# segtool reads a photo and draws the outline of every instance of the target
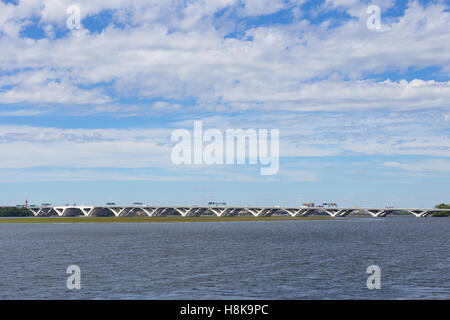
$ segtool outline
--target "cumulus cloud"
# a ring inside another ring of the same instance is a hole
[[[192,114],[204,119],[206,125],[218,128],[252,127],[257,128],[279,128],[281,135],[281,156],[286,158],[361,155],[416,155],[434,157],[450,157],[450,142],[448,134],[450,95],[450,35],[449,31],[450,13],[442,1],[425,5],[410,0],[404,13],[397,17],[382,17],[383,32],[375,32],[366,27],[368,1],[344,0],[328,0],[314,10],[326,16],[321,22],[311,21],[304,11],[305,0],[256,1],[252,0],[175,1],[105,0],[97,1],[79,0],[83,24],[80,30],[66,30],[67,7],[74,2],[68,0],[21,0],[17,4],[0,2],[0,117],[39,116],[44,112],[50,116],[58,107],[68,111],[65,115],[89,116],[98,113],[112,113],[119,117],[161,114],[171,119],[150,128],[108,129],[77,129],[0,125],[0,169],[47,166],[141,168],[151,166],[170,168],[170,133],[175,127],[192,127]],[[297,168],[290,168],[283,176],[302,181],[316,181],[316,174]],[[293,20],[280,18],[271,23],[253,23],[281,11]],[[386,162],[385,167],[410,170],[418,166],[400,162]],[[351,17],[333,26],[333,14],[337,11]],[[393,6],[394,1],[374,1],[383,11]],[[103,25],[92,29],[88,21],[102,16]],[[434,68],[435,81],[429,73],[426,80],[420,70]],[[445,163],[429,162],[423,168],[437,166],[446,167]],[[37,36],[29,33],[29,29],[39,31]],[[251,174],[239,178],[250,180]],[[181,172],[174,170],[171,177]]]
[[[99,87],[120,96],[132,95],[141,99],[161,97],[175,99],[195,98],[203,105],[214,105],[222,101],[235,103],[226,106],[232,108],[245,103],[245,108],[286,108],[299,110],[313,108],[317,110],[360,108],[388,108],[392,109],[445,107],[448,103],[448,82],[433,82],[418,80],[399,81],[379,80],[379,75],[387,71],[402,72],[411,67],[418,69],[439,65],[442,72],[450,72],[450,34],[448,30],[450,14],[442,4],[423,7],[413,1],[403,15],[389,25],[389,31],[380,33],[365,28],[365,19],[351,20],[331,29],[325,25],[314,25],[305,20],[295,21],[289,24],[247,27],[244,38],[226,38],[214,25],[214,14],[220,10],[234,6],[251,10],[247,13],[259,15],[278,10],[287,2],[259,2],[215,1],[211,2],[195,1],[183,5],[171,3],[160,5],[152,1],[148,5],[160,19],[136,25],[132,22],[142,5],[135,2],[107,1],[94,4],[90,1],[79,4],[87,12],[94,14],[110,9],[117,13],[119,9],[126,9],[131,16],[125,15],[130,26],[120,29],[111,24],[100,33],[92,33],[85,29],[69,33],[61,38],[47,38],[36,40],[19,37],[1,37],[0,67],[7,72],[19,74],[44,73],[47,80],[32,88],[18,87],[4,89],[0,98],[3,103],[23,102],[68,103],[73,99],[82,103],[90,99],[94,103],[104,103],[109,97],[102,93]],[[38,12],[41,24],[56,23],[61,2],[45,1],[39,10],[33,3],[25,1],[16,8],[11,4],[2,4],[6,9],[4,25],[12,21],[25,21]],[[59,74],[59,83],[51,82],[54,72]],[[22,6],[26,6],[25,14],[16,13]],[[47,92],[45,99],[35,92]],[[65,100],[61,93],[66,91],[70,92]],[[178,27],[169,19],[178,19]],[[370,79],[370,74],[378,80]]]

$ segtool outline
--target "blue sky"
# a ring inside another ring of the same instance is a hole
[[[129,203],[205,205],[210,201],[224,201],[231,205],[298,205],[305,201],[335,202],[343,206],[408,206],[429,207],[441,202],[450,202],[450,1],[263,0],[157,1],[19,0],[0,2],[0,205],[22,204],[26,197],[31,203],[78,204]],[[202,120],[204,129],[278,129],[280,133],[280,167],[277,176],[261,176],[255,165],[174,165],[171,160],[171,133],[177,129],[193,130],[194,120]],[[378,5],[381,11],[381,29],[373,31],[367,27],[368,5]],[[67,7],[78,5],[81,13],[81,28],[73,31],[67,27]]]

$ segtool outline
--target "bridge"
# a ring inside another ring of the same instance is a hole
[[[141,215],[152,217],[172,215],[180,215],[184,217],[188,217],[199,216],[208,212],[219,217],[226,217],[235,216],[239,214],[245,214],[257,217],[267,217],[276,214],[282,214],[289,215],[293,217],[304,217],[313,214],[329,215],[332,217],[344,217],[350,214],[365,214],[375,217],[384,217],[390,214],[401,212],[410,214],[416,217],[425,217],[435,212],[450,212],[450,209],[443,209],[403,208],[339,208],[317,207],[282,207],[278,206],[266,207],[240,206],[220,206],[216,207],[208,206],[154,206],[140,205],[124,206],[108,205],[104,206],[84,205],[62,206],[47,206],[32,206],[24,207],[36,216],[49,216],[53,215],[64,216],[96,216],[113,215],[117,217]]]

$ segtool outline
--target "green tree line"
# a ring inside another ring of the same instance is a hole
[[[0,208],[0,217],[22,217],[33,216],[33,215],[30,211],[25,208],[17,207],[3,207],[5,208]]]
[[[450,212],[434,212],[432,216],[437,217],[448,217],[450,216]],[[434,207],[437,209],[450,209],[450,204],[449,204],[442,203]]]

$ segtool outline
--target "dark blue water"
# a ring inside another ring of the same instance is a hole
[[[0,224],[0,299],[252,299],[450,299],[449,252],[450,219],[446,218],[349,218],[321,221],[160,223],[62,224]],[[81,290],[66,289],[67,267],[75,264],[81,268]],[[368,265],[378,265],[381,269],[381,290],[369,290],[366,285]]]

